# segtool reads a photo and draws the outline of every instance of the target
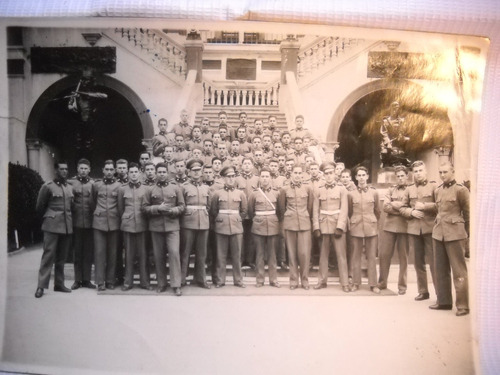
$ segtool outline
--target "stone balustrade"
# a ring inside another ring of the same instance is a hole
[[[240,106],[270,106],[277,107],[278,103],[280,84],[277,82],[267,88],[259,89],[222,88],[216,87],[212,84],[206,81],[203,84],[203,89],[204,105],[217,105]]]

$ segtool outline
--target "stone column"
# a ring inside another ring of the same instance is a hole
[[[326,142],[319,145],[324,149],[325,155],[325,159],[324,161],[334,162],[335,160],[335,152],[339,147],[339,142]]]
[[[203,51],[204,47],[203,42],[199,33],[193,30],[187,35],[187,39],[185,44],[186,54],[187,71],[193,70],[197,70],[196,83],[202,83],[202,63]]]
[[[286,71],[292,71],[297,78],[297,61],[298,53],[300,45],[296,39],[292,35],[288,35],[287,39],[281,42],[280,48],[281,56],[281,83],[286,85]]]
[[[26,140],[26,144],[28,155],[28,167],[38,172],[40,172],[40,151],[42,144],[40,140],[38,139],[28,139]]]

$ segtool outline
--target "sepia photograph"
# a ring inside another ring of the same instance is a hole
[[[467,34],[300,22],[283,13],[280,19],[255,7],[255,17],[234,5],[228,18],[186,16],[174,17],[109,13],[103,18],[3,18],[5,74],[4,133],[5,207],[4,324],[0,370],[10,373],[63,374],[100,373],[148,374],[347,373],[398,373],[481,374],[478,351],[477,292],[478,277],[476,228],[480,139],[486,129],[481,121],[490,38]]]

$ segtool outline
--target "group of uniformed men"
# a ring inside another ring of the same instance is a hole
[[[335,249],[340,285],[344,292],[355,292],[361,285],[361,256],[366,253],[369,289],[377,294],[386,288],[392,256],[397,248],[400,263],[398,284],[399,294],[406,294],[407,259],[409,246],[414,249],[418,291],[417,301],[429,299],[426,265],[428,260],[437,298],[431,309],[452,310],[451,269],[456,292],[457,316],[469,313],[467,271],[464,254],[469,222],[469,193],[467,188],[455,182],[453,165],[441,164],[439,171],[443,184],[428,181],[424,163],[418,160],[411,165],[415,183],[408,185],[408,169],[402,166],[394,167],[397,184],[387,189],[382,209],[387,213],[378,247],[380,208],[378,190],[368,184],[368,171],[363,165],[354,169],[355,185],[352,179],[352,172],[339,163],[324,161],[324,154],[304,125],[304,117],[297,116],[294,130],[283,132],[276,128],[276,116],[269,116],[266,125],[258,118],[250,125],[244,112],[239,114],[240,124],[235,128],[227,125],[227,113],[220,111],[218,125],[213,127],[205,117],[200,126],[189,126],[187,111],[182,111],[180,122],[169,129],[167,120],[159,119],[159,133],[152,139],[153,153],[141,152],[138,164],[121,159],[104,161],[102,180],[90,179],[90,162],[84,158],[77,162],[77,177],[67,180],[68,164],[60,161],[55,165],[57,177],[43,185],[38,198],[37,209],[43,215],[44,247],[35,297],[40,298],[49,284],[52,266],[55,262],[55,291],[66,292],[83,287],[104,291],[120,285],[123,291],[132,289],[137,257],[141,289],[153,290],[150,280],[150,264],[154,263],[158,294],[167,291],[167,262],[171,289],[179,296],[187,278],[191,252],[195,252],[195,266],[192,284],[208,289],[206,265],[210,268],[212,285],[218,288],[225,286],[228,251],[231,259],[234,285],[244,288],[242,268],[254,268],[256,272],[256,287],[263,287],[266,262],[270,285],[278,288],[277,267],[289,271],[290,289],[308,288],[312,254],[319,253],[318,281],[314,289],[327,288],[330,248]],[[64,262],[73,243],[75,281],[71,289],[64,286]],[[92,263],[95,263],[95,285],[90,281]],[[376,253],[379,252],[380,274],[377,279]]]

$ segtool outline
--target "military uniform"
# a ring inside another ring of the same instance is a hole
[[[215,282],[216,286],[221,286],[225,284],[226,274],[226,262],[228,248],[231,252],[231,256],[234,284],[242,283],[242,276],[240,259],[243,242],[243,218],[247,217],[247,199],[245,195],[241,190],[225,185],[223,189],[215,191],[211,199],[211,205],[210,212],[211,216],[214,220],[214,230],[216,234],[217,252],[216,278]]]
[[[118,196],[118,190],[121,184],[113,178],[105,178],[101,180],[96,180],[92,187],[92,194],[93,220],[92,227],[94,230],[94,251],[95,273],[95,282],[103,289],[105,281],[110,288],[114,288],[116,271],[117,250],[118,246],[120,221],[117,204]]]
[[[197,139],[193,138],[188,141],[187,140],[186,147],[189,151],[193,151],[194,148],[198,148],[203,149],[203,139],[201,138]]]
[[[350,232],[353,249],[352,261],[353,275],[353,284],[358,287],[361,283],[361,254],[363,250],[363,243],[364,241],[368,265],[368,281],[370,288],[377,287],[376,252],[377,252],[378,232],[377,224],[380,217],[379,198],[377,190],[371,186],[367,186],[364,188],[358,188],[348,193],[348,197],[350,226]]]
[[[162,162],[166,165],[168,174],[167,180],[174,179],[176,176],[176,172],[175,165],[176,161],[175,159],[169,160],[164,159],[164,157]]]
[[[435,181],[428,181],[426,180],[421,183],[416,182],[408,186],[403,197],[403,206],[400,211],[404,217],[408,219],[407,224],[407,232],[409,235],[409,245],[410,251],[413,250],[415,260],[414,260],[417,279],[418,294],[428,295],[428,288],[426,264],[426,258],[429,264],[431,275],[435,288],[436,286],[436,279],[432,241],[432,231],[437,211],[434,199],[434,191],[438,186]],[[416,218],[411,215],[417,202],[423,203],[424,207],[423,212],[425,216],[421,219]]]
[[[55,263],[55,271],[54,288],[65,288],[64,283],[64,266],[67,253],[71,247],[71,243],[73,230],[73,222],[71,209],[73,202],[73,188],[63,179],[58,178],[42,185],[38,195],[36,206],[36,210],[39,215],[43,216],[41,229],[44,233],[43,244],[43,252],[40,265],[38,277],[38,288],[46,289],[49,285],[52,267]]]
[[[156,185],[149,187],[144,195],[143,202],[143,210],[149,218],[149,223],[148,227],[152,237],[154,255],[159,292],[167,287],[166,266],[166,257],[165,246],[169,256],[169,263],[170,285],[173,288],[181,288],[180,246],[180,233],[179,217],[184,211],[185,207],[184,198],[181,189],[175,182],[161,181],[157,181]],[[171,213],[159,210],[161,205],[166,205],[171,211]]]
[[[160,132],[161,133],[157,134],[152,138],[153,156],[157,157],[161,157],[163,153],[166,146],[168,145],[172,145],[174,140],[172,136],[172,133]]]
[[[347,226],[348,204],[347,191],[342,185],[323,183],[325,184],[319,186],[315,192],[314,206],[313,211],[313,230],[320,230],[322,238],[320,254],[319,269],[318,286],[326,286],[328,277],[328,264],[330,248],[333,244],[335,250],[338,263],[340,282],[341,286],[348,287],[348,275],[346,249],[346,238],[345,234]]]
[[[172,132],[176,134],[177,137],[177,135],[181,135],[186,139],[191,138],[192,126],[187,123],[184,123],[180,122],[176,124],[175,124],[172,130]]]
[[[437,305],[452,305],[450,266],[453,273],[453,281],[455,288],[457,310],[469,311],[468,284],[468,274],[465,259],[465,244],[468,237],[469,227],[469,192],[467,188],[454,180],[448,183],[440,185],[434,192],[437,214],[432,233],[436,277]]]
[[[74,203],[72,214],[73,216],[73,240],[74,262],[75,283],[89,285],[91,280],[91,272],[93,260],[93,251],[92,220],[91,191],[94,181],[88,177],[75,176],[67,182],[73,187]]]
[[[248,200],[248,215],[253,223],[251,229],[253,235],[256,248],[256,272],[257,270],[256,281],[257,285],[264,285],[264,280],[265,258],[267,258],[268,266],[269,280],[271,285],[277,285],[276,241],[280,230],[280,225],[276,211],[277,201],[279,191],[270,186],[266,189],[262,188],[258,188],[251,193]],[[268,256],[265,257],[266,251]]]
[[[394,252],[394,248],[397,247],[399,262],[399,266],[398,289],[400,294],[405,294],[407,287],[408,241],[407,228],[407,220],[400,212],[405,195],[406,185],[394,185],[387,189],[384,199],[383,211],[387,214],[383,227],[383,232],[381,235],[381,239],[379,259],[380,265],[380,273],[378,283],[380,289],[386,289],[391,262]]]
[[[177,160],[186,160],[189,158],[190,154],[190,153],[186,148],[182,147],[177,147],[174,152],[174,159]]]
[[[183,248],[181,254],[182,283],[186,283],[186,278],[188,274],[189,263],[189,259],[192,248],[195,247],[195,263],[194,282],[200,285],[205,285],[206,281],[206,273],[205,266],[207,254],[207,244],[208,240],[210,223],[208,211],[209,207],[209,187],[201,182],[188,181],[181,185],[186,206],[186,208],[180,219],[181,232],[183,237]]]
[[[146,244],[147,223],[147,219],[145,215],[142,211],[142,203],[144,195],[146,191],[146,187],[139,182],[136,183],[130,182],[118,188],[118,210],[121,220],[120,230],[123,234],[126,262],[125,269],[124,288],[133,287],[134,262],[137,255],[139,260],[140,287],[147,289],[150,287],[150,279],[148,267],[148,260]]]
[[[299,272],[302,286],[307,289],[309,288],[309,282],[308,278],[311,250],[311,222],[314,199],[312,187],[308,184],[291,182],[280,190],[278,201],[278,212],[282,215],[283,227],[285,234],[285,240],[288,254],[290,271],[290,286],[293,290],[298,286],[299,280]]]

